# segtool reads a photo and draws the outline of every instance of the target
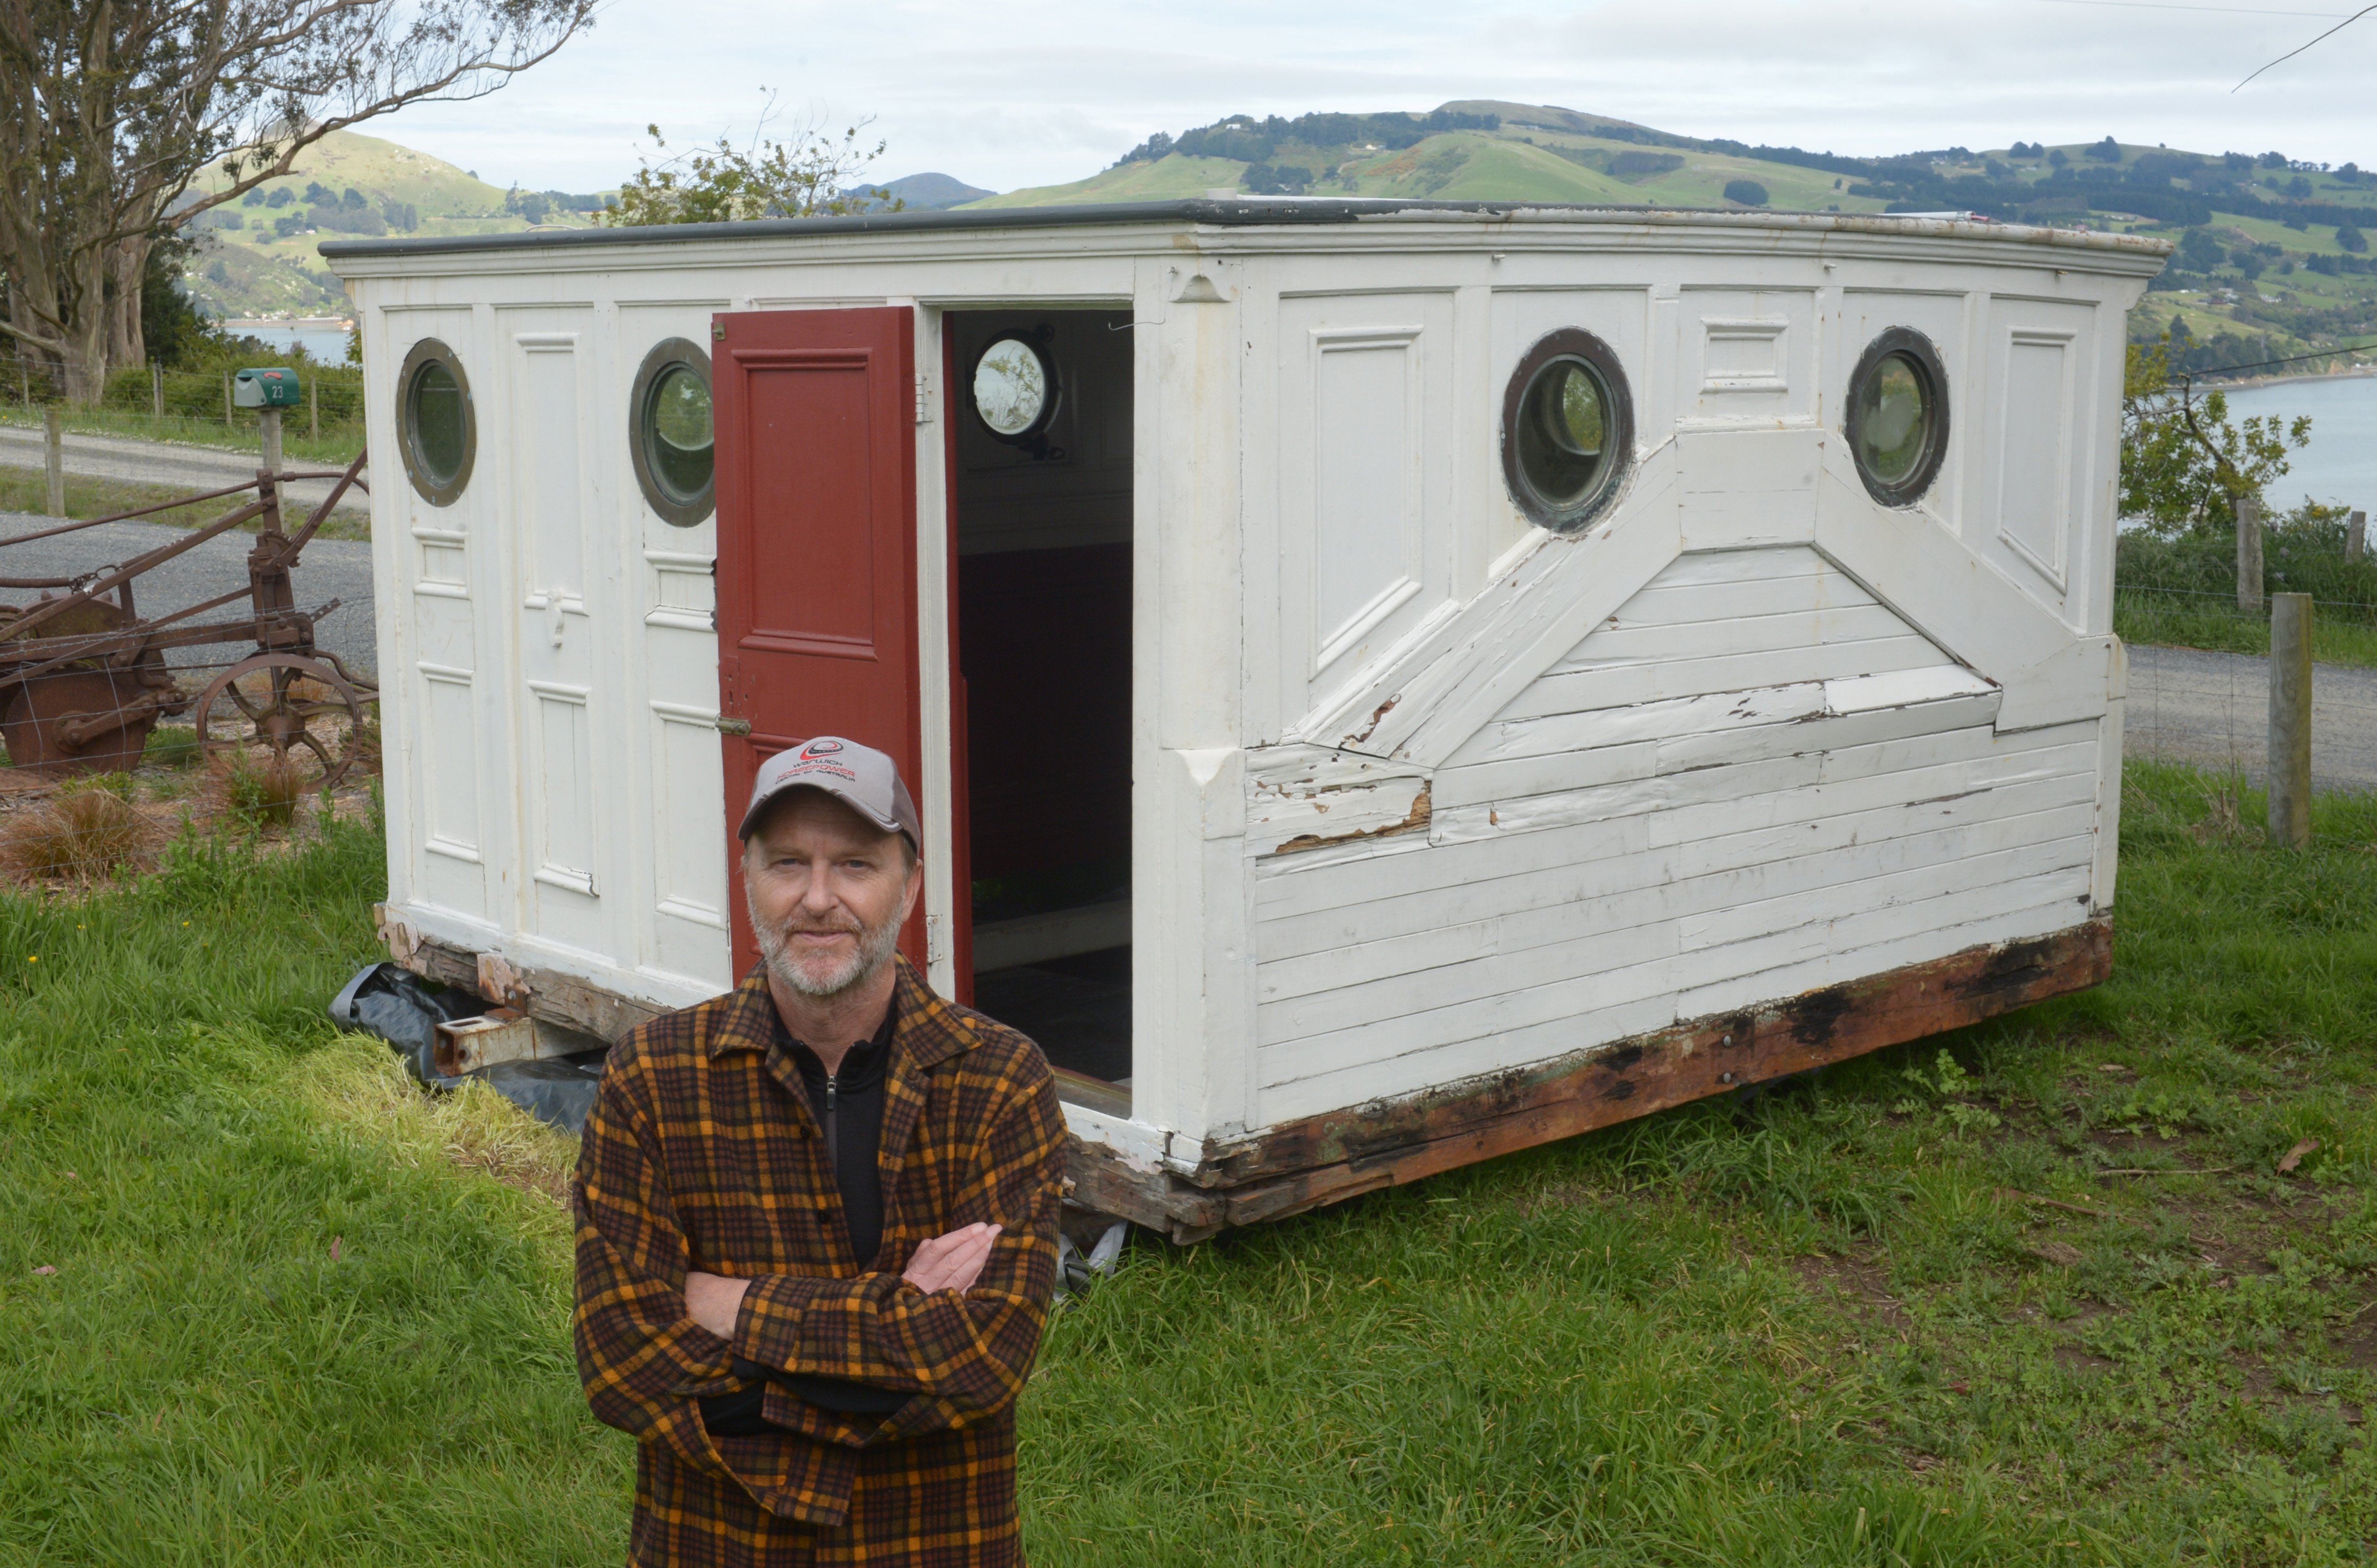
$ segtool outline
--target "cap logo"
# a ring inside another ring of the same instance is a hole
[[[842,742],[827,739],[812,742],[804,746],[799,754],[802,760],[838,754],[844,749]]]

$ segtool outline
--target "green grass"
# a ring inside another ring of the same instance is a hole
[[[168,413],[161,417],[141,410],[113,408],[62,409],[64,429],[71,434],[115,436],[231,451],[261,454],[261,438],[255,410],[235,409],[233,422],[227,425],[220,417]],[[364,437],[360,420],[342,425],[326,417],[319,438],[308,436],[307,410],[303,407],[284,411],[283,456],[287,464],[343,469],[364,448]],[[0,423],[37,430],[43,427],[41,408],[0,403]]]
[[[104,517],[168,501],[179,495],[199,493],[200,481],[187,486],[166,486],[67,474],[65,478],[66,517],[75,519]],[[46,475],[39,469],[0,465],[0,512],[46,514],[48,502]],[[198,528],[255,499],[252,494],[230,496],[150,514],[141,520],[186,529]],[[368,540],[368,514],[342,509],[333,512],[315,537],[328,539]],[[311,513],[309,507],[291,503],[283,507],[283,529],[293,533]],[[237,531],[257,532],[261,519],[252,519]]]
[[[1746,1103],[1709,1102],[1182,1252],[1142,1240],[1119,1276],[1055,1322],[1022,1413],[1021,1487],[1035,1563],[2310,1563],[2365,1562],[2377,1543],[2377,1464],[2363,1417],[2377,1397],[2377,801],[2323,796],[2309,851],[2271,852],[2228,825],[2259,820],[2257,801],[2216,777],[2132,762],[2126,789],[2116,977],[2102,990],[1814,1075]],[[582,1415],[567,1349],[567,1236],[548,1192],[558,1162],[504,1109],[424,1100],[396,1082],[381,1050],[332,1036],[319,1007],[349,966],[367,956],[381,851],[368,829],[340,829],[320,848],[280,862],[193,853],[140,887],[82,905],[0,902],[0,1562],[614,1562],[624,1533],[629,1444]],[[2284,1176],[2280,1158],[2310,1137],[2322,1146]]]
[[[302,856],[257,860],[233,848],[185,849],[168,871],[131,890],[88,901],[0,901],[0,1562],[142,1563],[538,1563],[616,1561],[623,1549],[630,1450],[592,1423],[577,1394],[567,1342],[567,1225],[553,1202],[432,1160],[407,1160],[388,1114],[340,1115],[324,1086],[358,1070],[323,1014],[327,998],[373,947],[368,911],[385,866],[377,833],[348,826]]]

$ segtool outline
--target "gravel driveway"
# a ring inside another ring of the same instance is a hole
[[[2259,656],[2132,645],[2123,746],[2128,754],[2162,757],[2216,767],[2239,766],[2258,782],[2266,777],[2268,659]],[[2313,676],[2312,766],[2314,786],[2324,789],[2377,788],[2377,670],[2319,663]]]
[[[307,611],[334,597],[342,602],[317,628],[317,643],[343,659],[357,674],[371,675],[376,667],[369,542],[317,539],[307,543],[293,577],[297,606]],[[120,564],[161,544],[189,538],[192,530],[142,522],[110,523],[0,552],[0,576],[18,577],[71,576]],[[246,585],[246,558],[255,536],[232,529],[135,580],[135,609],[145,617],[159,616]],[[253,650],[252,642],[169,651],[168,662],[182,669],[227,664]],[[56,525],[56,520],[26,514],[0,512],[0,542]],[[247,611],[244,600],[199,616],[203,622],[236,618]],[[20,605],[36,598],[38,590],[0,588],[0,597]]]

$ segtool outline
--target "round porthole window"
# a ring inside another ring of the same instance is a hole
[[[400,374],[399,399],[400,447],[406,471],[417,493],[434,506],[450,505],[460,496],[470,479],[475,454],[475,418],[467,378],[452,350],[434,338],[417,342],[406,357]]]
[[[680,528],[698,525],[714,511],[715,441],[710,360],[701,348],[688,339],[670,339],[656,345],[646,356],[637,374],[630,397],[630,451],[639,486],[648,504],[664,520]]]
[[[1948,426],[1946,378],[1936,351],[1927,339],[1911,329],[1893,327],[1881,334],[1866,349],[1851,378],[1847,400],[1846,436],[1858,472],[1870,495],[1888,506],[1911,505],[1929,490],[1943,460]]]
[[[1056,367],[1045,348],[1049,331],[1044,327],[1031,333],[1005,333],[994,339],[976,359],[972,378],[972,399],[975,413],[985,429],[997,440],[1030,449],[1035,457],[1059,457],[1062,451],[1049,445],[1046,433],[1057,410],[1061,391]]]
[[[1532,521],[1555,531],[1571,532],[1584,527],[1613,496],[1631,445],[1630,398],[1616,357],[1600,339],[1580,329],[1564,329],[1541,339],[1522,361],[1508,384],[1503,408],[1502,440],[1506,481],[1520,508]]]

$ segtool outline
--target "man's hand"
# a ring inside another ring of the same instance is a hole
[[[977,1223],[921,1243],[902,1277],[926,1294],[946,1289],[962,1293],[974,1284],[1002,1228],[995,1224]],[[685,1293],[687,1316],[720,1337],[732,1339],[742,1298],[752,1281],[688,1270]]]
[[[927,1294],[945,1289],[963,1293],[973,1286],[1003,1227],[979,1222],[923,1242],[916,1250],[902,1276],[902,1280]]]
[[[721,1338],[732,1338],[742,1298],[752,1281],[743,1278],[733,1278],[695,1271],[687,1272],[685,1295],[687,1315]]]

